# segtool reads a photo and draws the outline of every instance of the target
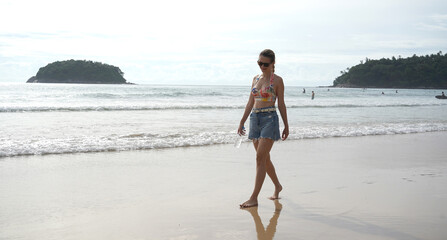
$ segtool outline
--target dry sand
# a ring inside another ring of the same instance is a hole
[[[273,186],[268,176],[260,195],[259,207],[241,211],[238,206],[249,197],[254,183],[255,169],[254,150],[250,143],[245,143],[238,150],[231,145],[222,145],[159,150],[101,153],[54,155],[7,158],[0,159],[0,239],[208,239],[394,239],[401,240],[434,239],[443,240],[447,238],[447,132],[436,133],[304,140],[279,142],[274,145],[271,156],[284,189],[279,202],[266,199],[273,193]]]

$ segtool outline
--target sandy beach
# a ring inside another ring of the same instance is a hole
[[[266,199],[273,193],[273,185],[267,177],[260,195],[259,207],[246,210],[239,209],[239,204],[247,200],[253,188],[255,173],[254,150],[250,143],[244,143],[238,150],[229,144],[211,146],[139,151],[69,154],[0,158],[0,239],[235,239],[353,239],[440,240],[447,237],[447,163],[447,132],[432,133],[298,140],[279,142],[273,148],[271,156],[284,189],[278,202]]]

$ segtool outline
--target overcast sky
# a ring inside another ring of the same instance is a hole
[[[39,68],[55,61],[74,59],[83,59],[102,62],[120,67],[128,81],[143,84],[195,84],[250,85],[252,77],[260,72],[256,62],[259,52],[268,47],[276,52],[276,73],[284,78],[286,85],[301,86],[331,85],[334,79],[340,75],[340,71],[357,64],[366,57],[372,59],[431,54],[441,51],[447,54],[447,0],[340,0],[336,1],[260,0],[251,1],[237,0],[215,1],[211,0],[107,1],[0,0],[0,82],[23,82],[36,74]]]

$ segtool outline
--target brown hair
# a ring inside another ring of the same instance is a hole
[[[274,66],[275,60],[275,53],[270,49],[266,49],[264,50],[258,55],[266,57],[270,59],[272,64],[273,64],[273,73],[275,69],[275,64]]]

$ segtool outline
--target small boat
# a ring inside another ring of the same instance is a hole
[[[447,96],[443,95],[439,95],[435,96],[437,99],[447,99]]]

